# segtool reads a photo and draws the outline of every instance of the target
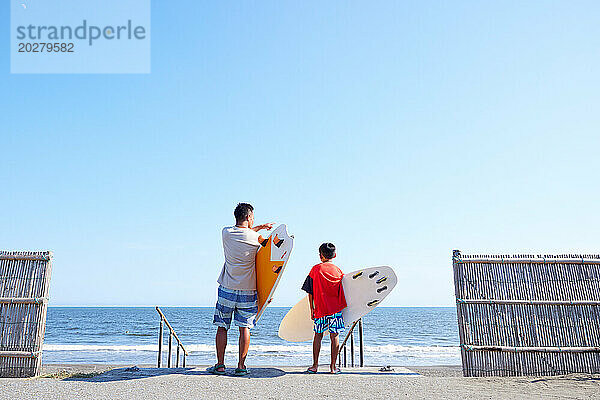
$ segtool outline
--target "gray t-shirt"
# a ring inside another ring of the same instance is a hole
[[[218,283],[224,287],[229,289],[240,290],[256,290],[256,283],[255,260],[256,254],[260,247],[259,238],[259,234],[253,230],[248,228],[242,228],[234,226],[222,228],[222,238],[225,260],[224,266],[218,279]]]

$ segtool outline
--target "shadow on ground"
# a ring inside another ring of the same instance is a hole
[[[203,376],[214,376],[203,368],[141,368],[137,367],[119,368],[113,369],[97,375],[89,377],[80,377],[76,376],[63,379],[67,381],[106,382],[122,381],[147,378],[170,375]],[[220,377],[225,379],[229,378],[238,379],[263,378],[270,378],[282,376],[287,373],[277,368],[252,368],[249,375],[239,377],[233,375],[233,369],[227,370],[227,374]]]
[[[582,382],[587,381],[600,381],[600,376],[596,375],[578,374],[568,374],[568,375],[545,377],[537,379],[531,381],[531,383],[546,382],[550,381],[565,380],[578,381]]]
[[[206,371],[204,367],[176,368],[142,368],[135,366],[132,367],[112,369],[96,375],[91,376],[87,375],[77,375],[68,377],[62,380],[69,381],[104,382],[124,381],[170,375],[199,376],[215,376]],[[227,369],[227,374],[223,376],[218,377],[222,379],[250,379],[271,378],[280,377],[286,375],[303,375],[307,373],[303,370],[285,371],[279,368],[267,367],[257,367],[249,369],[250,374],[245,376],[233,376],[234,369]],[[420,374],[404,368],[400,368],[390,371],[379,371],[371,368],[359,369],[344,369],[341,375],[376,376],[388,375],[399,376],[420,376]],[[327,371],[320,372],[319,375],[329,375]]]
[[[410,371],[406,371],[396,372],[392,371],[388,372],[356,370],[348,369],[350,370],[344,370],[338,375],[348,375],[371,376],[420,376],[421,374],[414,372]],[[303,371],[294,371],[292,372],[285,372],[286,375],[303,375],[307,373]],[[331,375],[329,372],[325,371],[316,373],[319,375]]]

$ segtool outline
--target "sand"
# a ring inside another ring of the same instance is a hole
[[[202,366],[183,369],[159,369],[148,366],[132,367],[97,365],[49,365],[44,367],[44,374],[55,374],[62,371],[59,377],[41,377],[22,379],[0,379],[0,399],[189,399],[221,399],[225,398],[254,399],[285,399],[308,398],[353,399],[387,399],[391,398],[422,399],[535,399],[581,399],[600,398],[600,375],[572,375],[553,377],[467,378],[462,377],[460,367],[394,367],[394,372],[379,372],[377,368],[347,368],[339,375],[331,375],[324,373],[309,375],[303,373],[305,368],[295,367],[259,367],[251,369],[252,374],[246,377],[216,376],[207,374]],[[65,377],[74,373],[79,375]]]

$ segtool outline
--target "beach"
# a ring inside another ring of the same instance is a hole
[[[148,365],[141,366],[73,365],[52,364],[44,366],[43,373],[40,377],[20,379],[0,379],[0,399],[148,399],[189,399],[246,398],[276,399],[315,398],[386,399],[390,398],[441,399],[532,399],[536,398],[555,399],[585,399],[600,397],[600,375],[573,375],[549,377],[463,378],[460,366],[397,367],[391,372],[379,372],[378,368],[343,368],[343,373],[335,376],[323,372],[316,375],[303,374],[304,367],[259,367],[251,369],[251,373],[248,377],[216,376],[204,372],[205,366],[195,366],[183,369],[158,369]],[[326,372],[326,367],[322,366],[321,370]]]
[[[346,398],[489,399],[554,398],[559,399],[600,397],[600,376],[576,375],[549,377],[509,377],[463,378],[457,343],[455,308],[378,308],[365,319],[365,368],[342,368],[343,373],[334,377],[326,373],[328,367],[323,365],[316,376],[302,373],[310,363],[310,343],[287,343],[276,336],[276,325],[288,309],[284,308],[271,308],[253,334],[249,363],[251,373],[248,377],[212,376],[204,370],[214,359],[213,329],[210,323],[212,308],[166,308],[169,317],[176,326],[182,327],[181,336],[190,352],[187,362],[189,368],[156,369],[157,336],[154,310],[146,308],[101,309],[97,308],[50,308],[42,374],[38,377],[26,379],[0,379],[0,399],[156,399],[267,398]],[[232,334],[226,362],[229,367],[235,366],[237,350],[237,334]],[[390,372],[379,372],[382,365],[409,365]],[[322,363],[329,357],[328,342],[322,353]],[[388,322],[403,328],[393,332],[386,328]],[[163,352],[163,367],[168,355]],[[61,323],[69,319],[69,326]]]

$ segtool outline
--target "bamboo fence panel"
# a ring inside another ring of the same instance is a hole
[[[39,374],[42,360],[41,356],[46,323],[47,305],[52,259],[52,252],[46,251],[0,251],[0,377],[30,377]]]
[[[571,373],[600,373],[600,255],[463,255],[456,249],[453,254],[454,280],[462,364],[464,376],[490,376],[553,375]]]

